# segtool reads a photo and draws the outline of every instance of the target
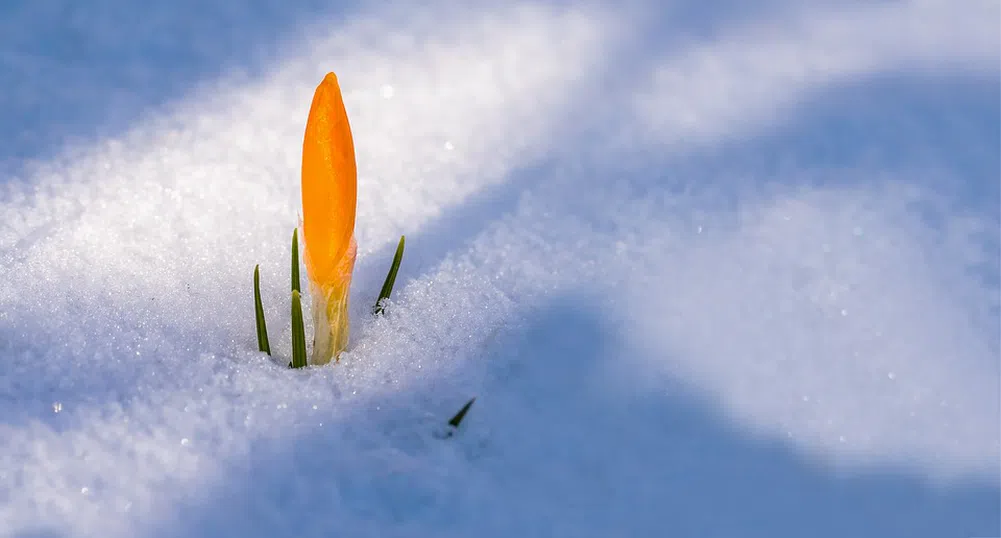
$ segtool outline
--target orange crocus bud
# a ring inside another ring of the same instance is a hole
[[[310,288],[314,326],[314,338],[310,364],[325,364],[346,348],[349,334],[348,306],[350,285],[357,249],[354,237],[357,189],[357,173],[353,140],[338,81],[334,73],[328,73],[315,91],[305,129],[302,158],[302,234],[304,246],[304,257]]]

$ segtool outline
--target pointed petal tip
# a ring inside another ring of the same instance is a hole
[[[339,82],[338,78],[334,72],[328,72],[324,77],[317,89],[317,91],[322,90],[330,91],[340,95],[340,91]]]

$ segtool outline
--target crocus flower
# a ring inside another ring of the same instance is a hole
[[[348,309],[350,284],[357,250],[354,233],[357,187],[357,173],[353,140],[337,77],[334,73],[328,73],[315,91],[306,125],[303,145],[301,186],[302,196],[302,234],[304,246],[304,259],[311,292],[314,338],[310,364],[326,364],[347,347],[349,327]]]

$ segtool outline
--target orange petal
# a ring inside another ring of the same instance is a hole
[[[320,287],[340,286],[350,281],[350,264],[346,264],[344,258],[352,241],[355,222],[357,187],[357,173],[353,140],[337,77],[334,73],[328,73],[315,91],[306,125],[302,157],[302,195],[304,258],[309,278]],[[343,274],[345,266],[349,267],[347,275]]]

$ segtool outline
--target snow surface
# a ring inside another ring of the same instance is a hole
[[[147,3],[51,0],[0,6],[0,537],[160,536],[661,536],[964,537],[1001,535],[999,233],[1001,11],[996,2],[646,2],[407,4],[194,0]],[[338,72],[356,139],[359,169],[358,260],[352,292],[352,346],[339,365],[289,371],[288,239],[298,219],[298,171],[303,125],[313,89],[329,69]],[[387,317],[368,316],[400,234],[407,234],[407,250]],[[275,360],[256,352],[250,276],[258,262]],[[479,397],[456,436],[440,440],[445,421],[471,396]]]

